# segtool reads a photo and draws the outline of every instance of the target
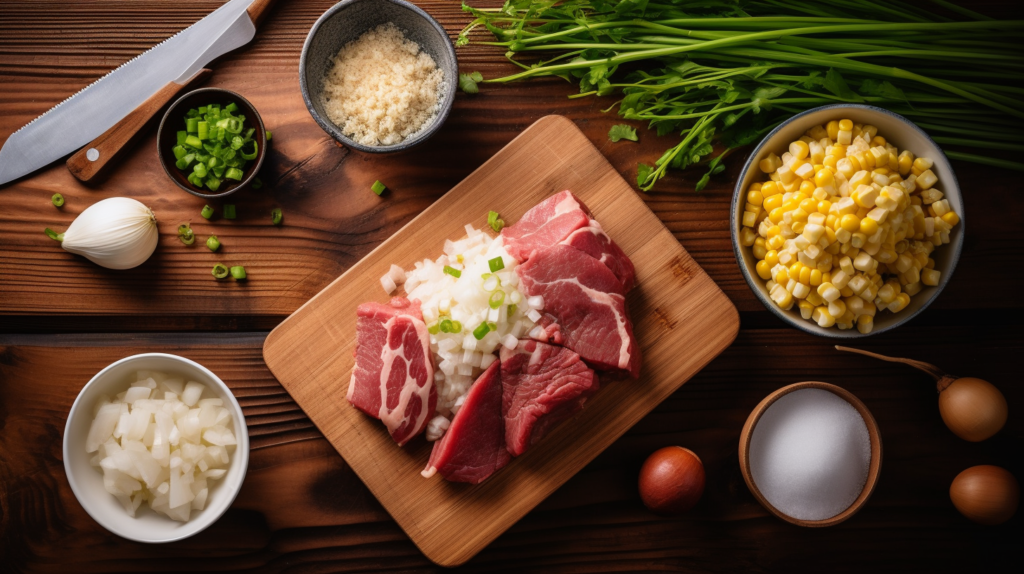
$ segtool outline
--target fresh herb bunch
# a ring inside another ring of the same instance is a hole
[[[1024,127],[1024,20],[994,20],[943,0],[931,0],[958,20],[895,0],[832,0],[826,3],[808,3],[797,0],[509,0],[499,9],[462,8],[476,17],[461,33],[457,45],[468,44],[470,31],[484,25],[498,40],[478,43],[506,47],[506,56],[524,71],[483,82],[507,82],[542,76],[557,76],[580,84],[580,96],[621,95],[612,107],[625,119],[646,121],[660,135],[679,133],[682,139],[651,166],[639,164],[637,181],[641,190],[648,191],[670,169],[705,164],[707,172],[695,188],[702,189],[711,175],[723,170],[722,160],[735,148],[756,141],[792,114],[829,103],[864,103],[884,107],[911,118],[942,144],[1008,151],[1024,151],[1019,136]],[[949,157],[1024,172],[1024,164],[986,155],[947,151]],[[539,55],[547,58],[523,64],[516,56]]]

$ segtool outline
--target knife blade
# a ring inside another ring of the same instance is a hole
[[[254,0],[231,0],[201,20],[109,73],[48,111],[11,135],[0,150],[0,186],[28,174],[84,146],[116,124],[169,82],[184,83],[213,59],[249,42],[255,34],[255,26],[247,10]]]

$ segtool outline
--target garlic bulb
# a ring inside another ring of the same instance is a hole
[[[47,228],[47,235],[61,242],[66,251],[81,255],[101,266],[112,269],[130,269],[143,263],[151,256],[157,246],[159,235],[155,217],[152,211],[139,201],[130,198],[118,197],[102,200],[89,207],[76,218],[66,232],[58,235]]]

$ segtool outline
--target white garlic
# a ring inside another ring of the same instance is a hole
[[[81,255],[101,266],[112,269],[130,269],[143,263],[151,256],[157,246],[159,235],[155,217],[152,211],[139,201],[129,198],[118,197],[102,200],[85,209],[60,236],[47,229],[50,236],[61,242],[66,251]]]

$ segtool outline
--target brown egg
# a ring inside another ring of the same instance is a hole
[[[670,446],[658,450],[651,454],[642,466],[639,477],[639,491],[644,504],[651,510],[659,514],[667,515],[681,513],[691,509],[699,500],[705,487],[705,473],[701,460],[691,450],[676,446]]]
[[[1019,489],[1018,482],[1012,474],[1001,467],[990,465],[980,465],[968,468],[955,477],[950,488],[950,498],[959,512],[969,519],[980,524],[991,525],[1000,524],[1010,519],[1016,511],[1019,500]]]
[[[996,434],[1005,424],[1008,414],[1008,406],[1005,398],[998,388],[984,380],[964,376],[955,380],[939,393],[939,407],[941,416],[946,425],[959,437],[972,442],[979,442]]]

